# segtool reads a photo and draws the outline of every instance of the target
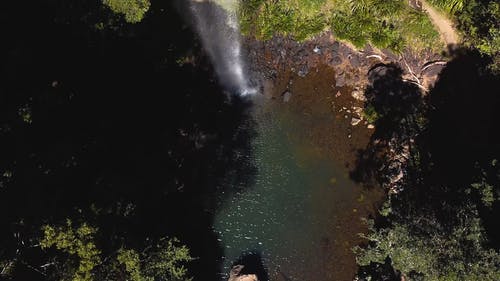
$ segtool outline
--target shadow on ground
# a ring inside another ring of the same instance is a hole
[[[464,196],[464,190],[483,179],[494,187],[499,188],[498,165],[494,164],[500,157],[500,134],[498,130],[500,98],[498,91],[500,76],[487,68],[490,61],[474,51],[466,49],[458,49],[452,54],[453,58],[442,71],[436,84],[425,97],[420,94],[418,88],[411,83],[403,81],[400,68],[393,65],[381,65],[374,68],[370,74],[371,84],[366,93],[368,106],[372,106],[379,115],[376,124],[376,130],[369,145],[364,151],[360,151],[356,170],[351,176],[356,180],[364,182],[375,180],[391,188],[399,173],[405,178],[400,189],[406,191],[398,194],[399,198],[393,208],[404,217],[415,217],[419,214],[433,213],[443,225],[454,225],[453,218],[458,209],[469,201],[479,203],[481,199],[474,193],[469,196]],[[498,201],[490,208],[481,208],[481,215],[492,244],[498,249],[499,228],[494,222],[494,217],[499,211]]]

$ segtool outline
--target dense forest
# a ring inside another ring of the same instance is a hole
[[[223,251],[211,229],[216,205],[214,194],[230,195],[235,190],[221,190],[220,182],[230,177],[239,182],[251,182],[255,167],[240,160],[252,152],[250,144],[255,135],[250,102],[240,97],[227,95],[218,83],[211,65],[185,16],[187,7],[182,1],[116,0],[67,1],[46,0],[28,4],[10,0],[0,11],[0,29],[4,39],[1,53],[0,106],[0,280],[217,280]],[[395,147],[405,151],[404,183],[396,188],[387,188],[387,197],[378,214],[365,220],[371,231],[362,235],[366,243],[353,247],[359,266],[357,280],[500,280],[500,227],[498,223],[500,188],[500,140],[498,111],[500,103],[500,3],[495,0],[427,0],[430,4],[451,19],[461,38],[461,44],[444,52],[448,61],[435,85],[424,95],[418,86],[403,79],[401,66],[393,64],[369,74],[370,85],[366,90],[365,115],[376,128],[369,146],[358,154],[357,168],[350,176],[357,181],[387,187],[391,185],[391,163],[387,151]],[[405,0],[244,0],[235,8],[230,1],[218,0],[218,4],[238,14],[243,37],[264,41],[281,36],[304,42],[323,32],[331,31],[335,38],[359,48],[369,45],[395,52],[431,50],[438,53],[443,49],[439,35],[425,12],[414,8]]]

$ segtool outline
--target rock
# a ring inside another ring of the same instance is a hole
[[[349,60],[352,67],[356,68],[360,67],[361,63],[361,62],[358,56],[354,55],[352,56],[351,56]]]
[[[432,76],[436,76],[437,75],[442,71],[445,66],[446,65],[433,65],[429,67],[424,70],[423,75],[428,77]]]
[[[331,65],[336,66],[342,64],[342,58],[339,56],[336,55],[334,56],[330,59],[330,64],[333,64]]]
[[[363,92],[358,90],[356,90],[352,92],[351,95],[353,98],[359,101],[364,101],[362,102],[366,101],[366,99]]]
[[[366,127],[369,129],[375,129],[375,126],[372,124],[370,124]]]
[[[307,65],[303,65],[299,70],[297,74],[299,75],[297,76],[304,77],[309,73],[309,67]]]
[[[383,54],[391,60],[391,61],[396,62],[399,60],[398,56],[388,49],[383,49],[381,50]]]
[[[335,97],[340,97],[341,96],[341,92],[339,90],[335,95]]]
[[[289,102],[290,98],[291,100],[292,94],[290,91],[286,91],[282,94],[283,102],[287,103],[285,102]]]
[[[335,41],[332,45],[332,52],[337,53],[339,51],[340,47],[340,43],[337,41]]]
[[[399,171],[396,176],[392,177],[390,181],[393,184],[401,180],[404,176],[404,174],[402,170],[400,168]]]
[[[358,125],[361,121],[361,119],[354,117],[351,119],[351,125],[354,126]]]
[[[334,82],[336,82],[335,86],[338,87],[342,87],[346,85],[346,80],[345,73],[340,73],[342,74],[337,75],[335,79],[336,81]]]
[[[368,74],[368,79],[370,83],[372,83],[378,78],[386,75],[388,71],[389,68],[387,66],[383,65],[379,65],[371,69],[370,70]]]
[[[243,271],[244,266],[242,265],[236,265],[231,269],[228,281],[259,281],[256,275],[254,274],[241,274],[242,269]]]
[[[357,115],[361,117],[363,112],[363,108],[354,106],[352,108],[353,112],[357,114]],[[363,119],[362,117],[361,119]]]

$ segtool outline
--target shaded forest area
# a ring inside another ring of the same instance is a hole
[[[500,134],[498,130],[500,97],[498,91],[500,76],[490,68],[493,59],[481,55],[476,51],[468,49],[458,49],[452,54],[453,58],[442,71],[436,84],[427,95],[422,96],[418,87],[402,80],[402,70],[395,65],[381,65],[373,69],[370,78],[372,83],[366,92],[368,106],[373,107],[379,116],[371,144],[365,151],[360,151],[357,171],[351,176],[362,181],[375,180],[390,189],[388,199],[380,211],[380,217],[367,221],[373,232],[364,236],[369,242],[366,246],[355,248],[361,268],[359,276],[361,280],[400,280],[402,276],[411,280],[498,280],[500,276],[499,231],[498,223],[500,187],[500,169],[497,162],[500,157]]]
[[[239,159],[250,153],[250,143],[254,134],[252,121],[249,117],[249,103],[236,97],[229,98],[216,83],[209,62],[204,58],[188,63],[180,63],[179,58],[200,54],[200,49],[188,25],[179,16],[184,10],[168,1],[156,1],[140,25],[130,25],[104,7],[100,1],[67,1],[51,0],[27,4],[15,1],[4,4],[0,12],[0,28],[3,38],[1,57],[0,94],[0,262],[1,278],[20,280],[45,280],[54,279],[91,280],[82,270],[91,269],[98,279],[113,279],[152,280],[150,276],[183,280],[189,277],[185,272],[184,262],[195,258],[188,265],[190,272],[196,272],[199,280],[217,280],[222,250],[211,228],[216,195],[221,193],[221,181],[229,177],[240,182],[251,182],[253,166]],[[137,268],[152,268],[150,272],[141,272]],[[187,245],[190,250],[187,254],[182,245]]]

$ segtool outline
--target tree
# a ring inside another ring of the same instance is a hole
[[[72,221],[68,219],[65,226],[61,226],[55,227],[47,225],[42,228],[44,234],[40,242],[41,249],[45,249],[53,247],[77,259],[78,266],[72,266],[73,261],[68,259],[64,263],[63,267],[67,270],[56,272],[56,274],[62,276],[71,275],[71,279],[74,281],[88,281],[93,280],[92,270],[102,262],[100,257],[101,251],[96,246],[93,240],[96,233],[97,229],[89,226],[85,223],[75,229],[72,225]]]
[[[422,230],[422,224],[396,223],[390,227],[374,230],[373,221],[369,222],[372,233],[362,236],[370,242],[370,246],[366,248],[356,247],[354,250],[357,255],[357,263],[362,266],[367,266],[373,263],[383,264],[389,258],[393,268],[411,280],[492,280],[500,280],[500,253],[492,249],[483,248],[485,240],[477,212],[472,208],[466,211],[462,211],[461,224],[455,226],[450,233],[440,230],[441,226],[435,220],[429,223],[434,226]],[[430,218],[415,218],[416,223]]]
[[[459,28],[465,33],[466,42],[475,47],[484,54],[493,57],[494,59],[493,67],[496,69],[500,68],[500,3],[491,0],[481,1],[474,0],[466,2],[462,9],[456,15],[459,24]]]
[[[193,260],[187,247],[179,244],[179,240],[162,238],[157,243],[152,243],[140,252],[123,246],[117,250],[106,255],[97,247],[96,238],[99,229],[84,223],[76,228],[69,218],[64,226],[54,226],[46,225],[42,228],[43,234],[40,243],[41,249],[48,250],[56,250],[51,252],[52,260],[43,266],[49,273],[50,279],[61,280],[85,281],[100,280],[121,280],[125,274],[129,280],[138,281],[149,281],[160,280],[179,281],[192,280],[187,277],[188,273],[184,264]]]
[[[127,249],[123,248],[118,251],[117,258],[118,263],[124,267],[131,280],[136,281],[149,281],[160,280],[179,281],[183,280],[187,281],[192,279],[187,277],[187,270],[183,264],[193,260],[189,253],[189,249],[185,246],[178,246],[179,241],[176,239],[161,239],[156,245],[148,247],[140,253],[132,249]]]
[[[125,20],[130,23],[137,23],[141,21],[150,7],[150,0],[103,0],[103,4],[107,6],[114,12],[119,14],[123,14],[125,16]]]
[[[370,234],[362,236],[368,241],[367,245],[354,248],[358,264],[362,266],[358,276],[363,280],[399,280],[397,274],[410,280],[500,280],[500,255],[497,245],[497,224],[500,188],[500,170],[497,163],[500,155],[499,138],[496,132],[498,97],[490,90],[498,87],[498,77],[485,67],[490,62],[475,50],[464,49],[457,52],[456,56],[440,74],[440,79],[424,100],[416,99],[406,109],[403,100],[394,100],[397,94],[392,94],[390,99],[384,99],[376,90],[380,88],[407,97],[413,92],[403,84],[391,83],[387,73],[374,81],[374,86],[369,88],[366,95],[369,102],[380,116],[377,128],[384,124],[384,130],[375,133],[382,152],[399,146],[404,139],[397,137],[403,133],[414,140],[404,154],[409,164],[404,167],[404,179],[397,190],[389,195],[381,210],[376,222],[369,221]],[[381,157],[381,161],[374,163],[375,176],[382,184],[390,182],[383,167],[390,165],[392,159]],[[463,122],[456,117],[469,108],[476,109],[467,116],[467,122]],[[473,88],[481,94],[473,103],[467,98]],[[421,106],[413,107],[419,100]],[[384,146],[389,140],[393,144]]]

